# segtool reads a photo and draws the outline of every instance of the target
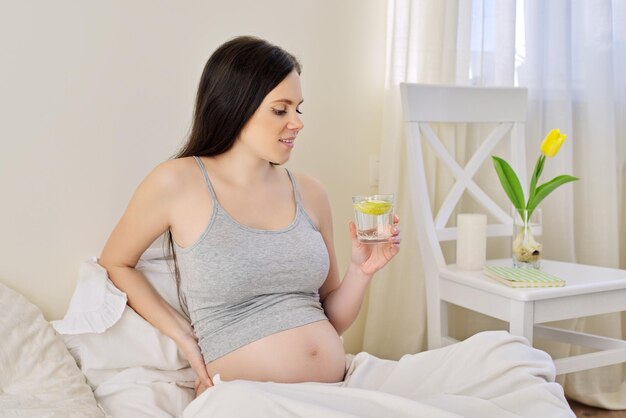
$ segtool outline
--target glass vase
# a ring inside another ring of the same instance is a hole
[[[514,267],[519,268],[529,268],[540,269],[542,254],[542,245],[539,239],[542,234],[542,218],[541,209],[537,208],[530,212],[524,209],[520,209],[514,208],[512,213],[514,222],[512,240],[512,258]]]

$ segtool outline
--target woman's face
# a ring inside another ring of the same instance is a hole
[[[237,141],[260,158],[278,164],[283,164],[289,159],[290,153],[294,145],[297,134],[304,126],[300,118],[300,111],[299,106],[303,102],[299,74],[294,70],[266,96],[261,104],[245,125]]]

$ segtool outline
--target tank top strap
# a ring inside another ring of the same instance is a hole
[[[200,158],[197,156],[193,156],[194,160],[195,159],[199,166],[202,172],[205,182],[214,202],[217,202],[216,194],[215,193],[209,178],[208,174],[204,165]]]
[[[295,199],[298,206],[302,208],[302,204],[297,184],[291,172],[286,168],[285,169],[292,184]]]

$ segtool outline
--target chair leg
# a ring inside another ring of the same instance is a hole
[[[532,346],[533,341],[534,319],[534,302],[511,301],[510,310],[510,314],[509,331],[511,334],[525,337]]]
[[[428,350],[442,347],[442,332],[447,336],[447,304],[440,300],[435,301],[437,302],[432,302],[428,307],[429,311],[427,317],[427,326]],[[444,326],[444,319],[445,321],[445,329]]]
[[[446,301],[440,300],[440,346],[445,345],[443,340],[449,336],[448,323],[448,304]]]

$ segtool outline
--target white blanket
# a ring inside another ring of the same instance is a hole
[[[215,377],[215,386],[193,401],[194,373],[180,357],[176,345],[125,305],[125,298],[108,282],[106,271],[92,259],[81,265],[78,283],[67,318],[54,324],[61,333],[70,333],[64,339],[76,358],[102,406],[113,418],[164,417],[282,417],[302,416],[307,417],[404,417],[412,416],[441,417],[459,416],[474,417],[574,417],[563,396],[562,388],[554,382],[554,365],[547,354],[529,347],[524,340],[502,332],[481,333],[461,343],[437,350],[406,356],[398,362],[381,360],[365,353],[351,357],[345,381],[335,385],[310,383],[298,384],[284,384],[243,381],[223,382]],[[169,268],[159,249],[142,255],[138,267],[158,292],[177,309],[177,291]],[[103,318],[94,317],[97,311]]]
[[[546,353],[529,347],[525,339],[502,332],[485,332],[476,335],[463,342],[437,350],[404,356],[399,362],[379,359],[366,353],[357,354],[350,364],[345,381],[336,385],[315,383],[285,384],[266,382],[237,381],[225,382],[215,378],[215,385],[189,404],[182,418],[209,417],[370,417],[507,417],[551,418],[575,417],[565,400],[562,387],[554,382],[555,372],[552,360]]]
[[[97,405],[93,394],[66,347],[43,316],[40,310],[21,295],[0,283],[0,306],[2,310],[0,317],[0,417],[35,417],[40,418],[57,417],[61,418],[74,417],[104,418],[104,414]]]

